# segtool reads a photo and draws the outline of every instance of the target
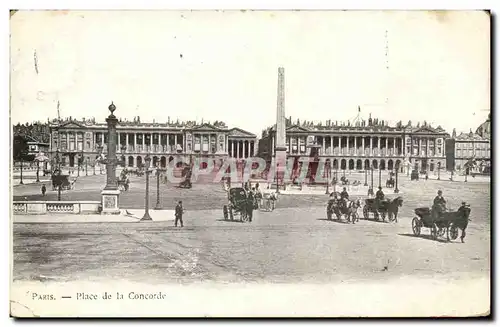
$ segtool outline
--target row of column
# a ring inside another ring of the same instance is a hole
[[[369,155],[373,155],[373,149],[381,149],[381,145],[385,145],[385,149],[389,149],[389,139],[393,139],[392,147],[394,155],[398,155],[395,150],[399,149],[401,152],[398,154],[403,155],[402,151],[403,147],[403,137],[369,137],[369,146],[365,143],[366,137],[362,136],[361,139],[361,143],[362,144],[358,144],[358,137],[335,136],[331,136],[323,136],[323,142],[320,144],[322,148],[322,153],[326,154],[327,137],[331,138],[330,139],[330,149],[334,150],[334,143],[341,149],[358,149],[358,145],[361,145],[361,149],[369,148]],[[289,153],[292,149],[291,146],[296,144],[299,148],[301,145],[305,145],[306,140],[305,137],[298,136],[296,137],[288,137]],[[347,146],[342,147],[342,139],[347,139]],[[399,139],[399,146],[396,146],[398,141]],[[374,144],[374,139],[376,139],[376,144]],[[386,140],[382,143],[382,139]],[[291,142],[295,139],[295,143]],[[274,141],[272,146],[274,149]],[[349,146],[353,143],[353,147]],[[334,140],[338,140],[335,143]],[[329,153],[333,155],[333,152]],[[297,150],[300,152],[300,149]]]
[[[417,155],[420,156],[433,156],[437,154],[442,155],[444,152],[443,148],[443,144],[441,145],[436,144],[436,138],[431,146],[431,138],[415,138],[411,140],[413,141],[416,139],[418,144],[417,151]],[[412,143],[412,148],[416,147]],[[433,153],[431,150],[432,148],[434,151]],[[424,144],[425,141],[425,146]]]
[[[158,134],[158,145],[163,145],[161,139],[162,141],[162,135],[166,135],[166,143],[165,145],[169,146],[170,141],[170,135],[174,136],[174,145],[178,145],[178,137],[183,135],[178,133],[174,134],[169,134],[147,133],[149,134],[142,133],[117,133],[118,137],[118,144],[121,144],[121,135],[125,134],[126,139],[125,142],[126,145],[131,145],[137,146],[138,141],[138,136],[142,134],[142,141],[140,145],[145,145],[145,141],[146,135],[150,135],[151,140],[150,145],[153,145],[153,134]],[[102,132],[94,133],[94,144],[98,145],[97,138],[98,134],[102,135],[101,140],[101,144],[99,145],[104,145],[104,137],[107,133]],[[129,134],[133,134],[133,143],[131,144],[129,138]]]
[[[82,151],[84,147],[84,133],[80,132],[71,132],[67,131],[69,132],[58,133],[60,141],[60,143],[64,137],[66,140],[66,149],[71,150]],[[71,149],[70,142],[70,135],[73,134],[74,136],[74,143],[75,147]],[[82,136],[81,137],[81,141],[78,140],[78,135]],[[61,144],[57,145],[62,147],[62,145]],[[78,145],[81,144],[81,146]]]
[[[226,137],[224,134],[224,141],[222,145],[223,146],[220,146],[217,133],[215,135],[212,133],[203,134],[195,133],[197,134],[193,134],[193,147],[195,151],[199,151],[203,151],[203,145],[206,144],[208,145],[208,152],[214,152],[211,148],[212,145],[215,145],[215,152],[217,152],[217,148],[219,147],[221,151],[225,152],[226,150]],[[200,149],[198,150],[196,148],[196,144],[200,144]],[[199,138],[199,143],[194,142]],[[207,139],[207,142],[204,142],[205,139]]]
[[[239,159],[253,157],[255,153],[254,152],[255,143],[254,141],[242,140],[229,140],[228,143],[228,152],[230,156],[231,157]]]

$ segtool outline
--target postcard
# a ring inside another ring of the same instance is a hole
[[[11,173],[11,261],[10,316],[17,317],[485,317],[491,313],[491,217],[490,12],[484,11],[158,10],[32,10],[11,11],[10,75]]]

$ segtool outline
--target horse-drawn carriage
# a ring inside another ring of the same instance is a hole
[[[347,222],[352,222],[353,224],[357,221],[359,221],[358,208],[360,207],[360,203],[359,199],[355,201],[350,200],[338,199],[334,196],[328,201],[326,211],[328,220],[332,220],[332,218],[335,214],[336,219],[341,220],[343,216]]]
[[[415,214],[418,216],[413,218],[412,223],[412,230],[415,236],[419,236],[423,227],[430,229],[430,234],[433,239],[444,236],[445,232],[448,241],[457,239],[458,235],[459,229],[462,231],[461,240],[463,244],[466,233],[465,232],[467,227],[471,210],[469,205],[462,203],[462,205],[457,211],[443,212],[440,214],[434,214],[431,209],[427,207],[423,207],[415,209]]]
[[[183,168],[182,173],[181,173],[184,178],[185,179],[181,182],[180,182],[178,187],[181,188],[185,188],[189,189],[192,188],[192,184],[191,180],[192,176],[192,171],[191,167],[187,166]]]
[[[349,185],[349,180],[344,176],[343,175],[340,179],[341,185]]]
[[[377,201],[375,198],[371,198],[365,199],[365,204],[363,207],[363,213],[364,219],[368,219],[371,212],[375,220],[379,220],[381,215],[383,221],[385,222],[385,218],[388,217],[389,222],[393,221],[397,222],[398,208],[402,206],[403,202],[403,197],[398,197],[392,200],[386,199],[380,200],[377,206]]]
[[[248,221],[248,196],[247,192],[244,188],[240,187],[229,188],[228,195],[228,204],[223,206],[223,214],[225,220],[234,220],[234,217],[240,215],[240,221],[243,222]]]
[[[386,184],[386,188],[394,188],[395,184],[395,179],[391,176],[388,180],[387,178]]]
[[[76,178],[74,181],[70,181],[69,175],[63,175],[58,173],[54,173],[51,178],[52,184],[52,189],[57,191],[60,186],[61,190],[70,190],[74,188],[74,185],[76,181]]]

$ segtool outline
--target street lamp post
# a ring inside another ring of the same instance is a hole
[[[85,158],[85,175],[88,176],[88,158]]]
[[[438,162],[437,167],[438,165],[438,178],[436,179],[440,180],[440,176],[441,162]]]
[[[326,189],[326,193],[324,194],[328,194],[331,192],[329,192],[330,176],[331,178],[330,170],[331,166],[330,168],[330,162],[324,164],[326,165],[326,174],[327,180]]]
[[[365,181],[364,186],[368,186],[367,179],[367,170],[365,166]]]
[[[379,166],[379,189],[381,186],[381,169]]]
[[[59,149],[56,149],[56,162],[58,169],[58,173],[59,177],[61,175],[60,158]],[[59,179],[58,184],[59,182],[58,189],[58,201],[61,201],[61,184]]]
[[[99,163],[99,173],[102,174],[102,166],[100,161],[101,161],[103,149],[103,145],[101,144],[100,143],[97,147],[98,151],[98,156],[99,160],[97,161],[96,159],[96,163]]]
[[[126,159],[125,157],[126,145],[122,145],[121,147],[121,151],[122,157],[121,155],[122,167],[125,168],[126,168]]]
[[[399,170],[399,166],[396,162],[395,177],[395,184],[394,193],[399,193],[398,184],[398,176]]]
[[[144,215],[141,219],[141,221],[151,221],[152,219],[149,214],[149,172],[151,160],[151,159],[148,153],[145,158],[146,167],[145,171],[146,179],[146,185],[145,204],[145,211]]]
[[[276,177],[276,191],[279,195],[279,175],[278,177],[279,169],[279,163],[276,164],[276,169],[275,173]]]
[[[374,169],[372,165],[371,170],[371,188],[373,192],[373,187],[374,183],[373,185],[374,173]]]
[[[159,210],[161,209],[160,198],[160,175],[161,171],[160,166],[158,163],[156,171],[157,183],[157,196],[155,210]]]
[[[78,170],[77,177],[81,176],[80,175],[81,164],[83,159],[83,151],[82,151],[78,159]]]
[[[20,183],[18,184],[22,185],[24,184],[23,181],[23,157],[24,153],[22,152],[21,151],[20,159],[21,159],[20,176]]]
[[[41,161],[37,160],[37,168],[36,177],[36,181],[37,183],[40,182],[39,178],[40,162]]]

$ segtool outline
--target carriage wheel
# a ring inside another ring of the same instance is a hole
[[[431,228],[431,235],[434,240],[436,240],[438,237],[438,228],[436,224],[437,223],[433,223],[432,227]]]
[[[447,239],[448,241],[452,240],[456,240],[458,237],[458,231],[459,233],[458,227],[451,223],[447,228]]]
[[[223,212],[224,220],[227,220],[228,218],[228,210],[227,205],[224,205],[223,208]]]
[[[364,205],[363,210],[363,215],[364,219],[368,219],[368,213],[369,215],[368,210],[368,209],[366,205]]]
[[[241,222],[245,222],[248,221],[248,216],[246,210],[242,210],[244,211],[241,211],[240,215],[241,219]]]
[[[415,236],[419,236],[421,232],[421,227],[419,218],[415,217],[414,217],[412,221],[412,229]]]

